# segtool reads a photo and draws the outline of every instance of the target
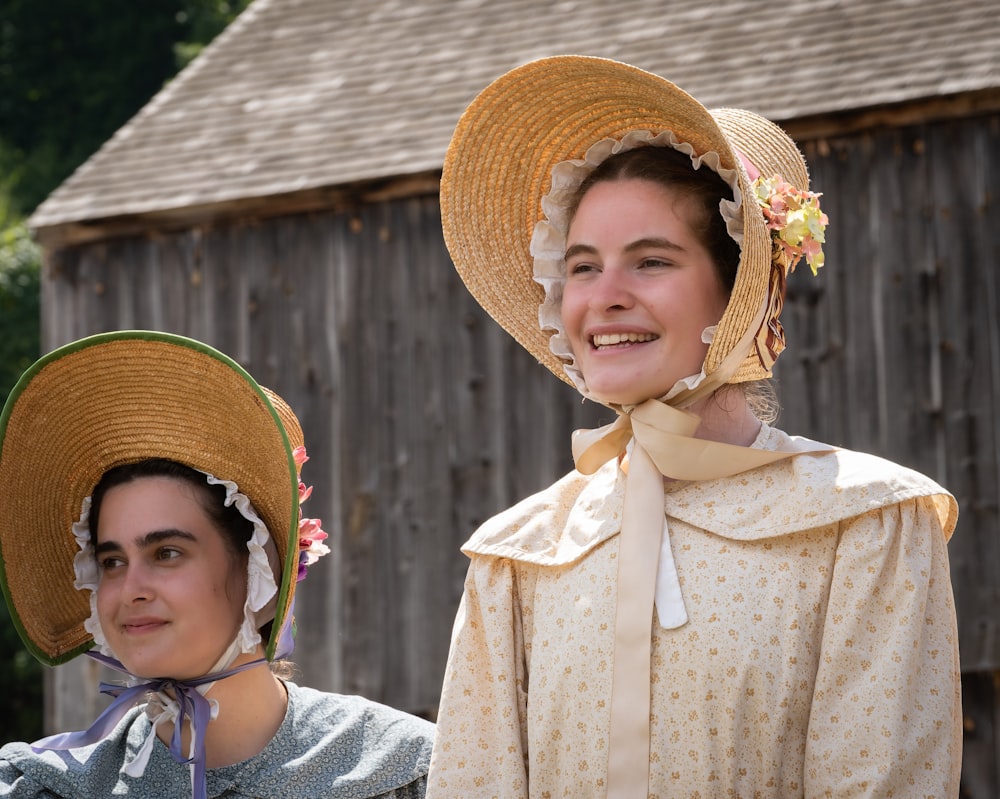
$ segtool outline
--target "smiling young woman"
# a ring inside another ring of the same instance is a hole
[[[289,682],[268,666],[292,654],[295,588],[311,564],[328,552],[319,520],[302,518],[299,507],[312,491],[300,482],[300,469],[307,459],[301,428],[291,408],[222,353],[188,338],[147,331],[124,331],[87,338],[53,351],[28,370],[11,393],[0,422],[0,576],[10,612],[28,649],[47,665],[56,665],[84,653],[126,675],[127,685],[101,688],[117,698],[88,731],[51,736],[33,744],[11,743],[0,749],[0,797],[70,799],[118,795],[183,797],[250,796],[310,799],[321,797],[416,799],[423,796],[434,725],[362,698],[325,693]]]
[[[593,397],[607,404],[628,405],[665,395],[678,380],[698,371],[708,350],[701,331],[717,324],[729,299],[709,252],[687,223],[689,201],[682,195],[649,180],[629,179],[596,183],[581,200],[568,230],[566,262],[567,277],[562,302],[562,321],[572,349]]]
[[[441,186],[442,224],[455,265],[476,300],[545,367],[618,415],[614,424],[573,435],[576,471],[483,524],[462,549],[471,558],[443,685],[427,795],[439,799],[461,796],[624,798],[712,796],[956,796],[961,761],[961,723],[956,625],[946,546],[958,513],[952,495],[927,477],[875,457],[788,435],[759,415],[756,394],[786,344],[779,319],[788,271],[801,261],[815,271],[822,265],[825,219],[796,145],[777,126],[748,111],[706,108],[670,82],[625,64],[598,58],[559,55],[520,66],[490,84],[462,115],[448,149]]]

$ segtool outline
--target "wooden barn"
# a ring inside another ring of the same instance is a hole
[[[790,345],[777,372],[784,429],[889,457],[928,473],[956,493],[963,511],[950,549],[961,636],[966,714],[965,796],[1000,796],[1000,423],[1000,18],[993,0],[790,0],[778,7],[738,0],[703,3],[573,0],[257,0],[244,14],[39,207],[30,222],[44,249],[43,348],[103,330],[142,327],[193,335],[227,352],[289,401],[302,419],[311,458],[304,478],[316,487],[308,508],[332,532],[333,554],[312,571],[300,594],[297,661],[303,682],[323,689],[360,693],[432,718],[466,563],[458,548],[482,520],[570,469],[569,431],[609,418],[549,375],[477,308],[454,273],[441,237],[437,190],[443,155],[458,115],[480,88],[511,67],[537,57],[569,52],[618,58],[669,78],[707,103],[751,108],[782,123],[802,146],[831,221],[826,267],[816,281],[803,269],[792,279],[784,317]],[[50,673],[46,720],[50,731],[84,727],[99,710],[91,663],[73,663]]]

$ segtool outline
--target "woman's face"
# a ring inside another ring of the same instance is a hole
[[[110,488],[103,498],[97,533],[96,553],[100,575],[96,604],[102,629],[115,656],[136,676],[187,679],[206,675],[234,639],[241,623],[246,591],[246,564],[228,549],[221,534],[204,509],[197,488],[181,480],[167,477],[144,477]]]
[[[567,277],[561,309],[562,320],[577,363],[592,394],[604,402],[629,405],[665,395],[678,380],[701,371],[708,345],[702,342],[703,329],[719,322],[729,300],[711,258],[688,224],[688,214],[694,212],[684,198],[657,183],[639,178],[596,183],[582,198],[568,232],[566,259]]]

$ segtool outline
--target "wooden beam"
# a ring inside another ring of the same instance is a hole
[[[38,228],[33,231],[37,242],[49,252],[83,244],[131,236],[153,236],[194,228],[212,228],[238,220],[249,222],[270,218],[321,211],[343,211],[389,200],[422,195],[438,195],[440,171],[336,187],[322,187],[284,194],[242,198],[228,201],[159,210],[152,212],[73,222]]]
[[[321,187],[283,194],[244,198],[114,217],[70,222],[34,229],[35,238],[46,250],[55,250],[96,241],[132,236],[145,236],[199,227],[208,228],[238,220],[249,221],[315,211],[341,211],[376,202],[413,196],[438,194],[440,170],[396,178],[383,179],[339,186]],[[1000,88],[985,91],[930,98],[920,101],[777,121],[799,143],[852,135],[861,131],[895,128],[941,120],[973,116],[1000,111]]]
[[[978,92],[931,98],[918,101],[783,120],[774,120],[798,142],[802,142],[849,135],[864,131],[892,129],[918,124],[983,115],[1000,111],[1000,88]]]

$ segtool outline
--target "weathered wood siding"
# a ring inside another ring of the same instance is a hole
[[[785,317],[791,348],[778,363],[779,389],[784,407],[782,425],[838,444],[877,453],[931,475],[955,494],[961,506],[960,525],[950,546],[964,669],[970,671],[1000,670],[1000,536],[998,530],[1000,431],[996,419],[1000,401],[1000,280],[1000,215],[996,193],[1000,185],[1000,116],[912,127],[806,144],[813,180],[831,217],[828,266],[815,281],[805,268],[792,277]]]
[[[572,465],[567,443],[571,429],[593,421],[602,409],[582,404],[577,394],[542,369],[481,312],[453,271],[442,240],[435,196],[359,208],[351,213],[319,214],[155,237],[123,239],[62,252],[48,265],[44,290],[45,348],[99,331],[134,327],[166,330],[202,339],[233,356],[264,384],[280,392],[300,416],[311,458],[302,475],[316,489],[304,510],[323,519],[332,537],[333,554],[313,568],[298,597],[299,636],[295,658],[303,682],[327,690],[357,692],[415,712],[433,715],[465,567],[459,546],[479,524],[501,508],[545,485]],[[52,729],[84,726],[96,707],[56,701],[48,720]],[[55,695],[79,696],[81,668],[74,663],[57,671]]]
[[[831,218],[827,269],[814,281],[806,268],[792,277],[784,321],[791,347],[777,363],[783,427],[834,443],[879,454],[933,476],[956,495],[961,509],[958,527],[949,548],[959,627],[966,733],[962,796],[990,799],[1000,795],[1000,613],[1000,525],[998,521],[1000,435],[1000,204],[1000,117],[996,114],[804,143],[814,183]]]
[[[436,197],[428,196],[332,212],[245,222],[77,247],[52,257],[44,285],[44,343],[49,348],[85,334],[116,328],[147,327],[188,334],[221,348],[286,397],[302,419],[311,457],[304,476],[316,488],[306,510],[323,518],[333,537],[333,555],[314,568],[300,595],[298,661],[304,682],[326,689],[359,693],[432,716],[466,564],[458,546],[482,520],[570,469],[568,434],[575,427],[611,419],[608,411],[586,404],[518,348],[471,300],[451,268],[441,237]],[[1000,535],[997,522],[1000,383],[997,268],[1000,255],[1000,221],[995,193],[1000,185],[1000,119],[997,115],[803,142],[831,220],[827,267],[815,281],[804,266],[791,280],[784,319],[790,345],[777,370],[784,429],[889,457],[929,474],[955,493],[963,508],[958,530],[950,547],[964,663],[969,734],[967,781],[1000,792],[996,701],[991,673],[1000,669]],[[83,666],[58,669],[48,720],[51,730],[79,727],[94,717],[90,708],[59,699],[59,692],[76,694]]]

